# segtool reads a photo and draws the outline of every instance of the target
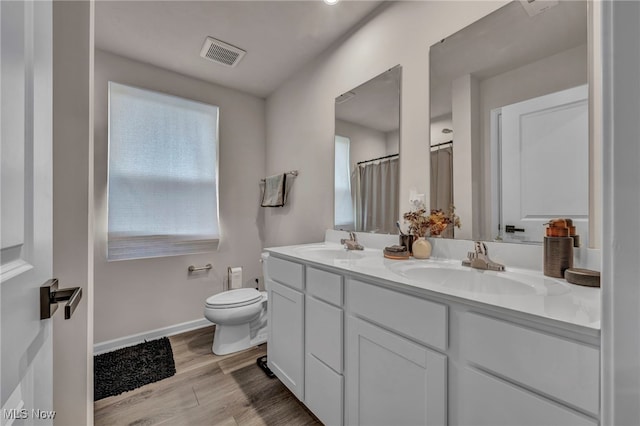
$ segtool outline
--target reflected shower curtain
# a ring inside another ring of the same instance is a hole
[[[430,183],[430,209],[441,209],[446,213],[453,204],[453,154],[452,147],[450,146],[432,151],[430,155]],[[453,226],[448,226],[442,235],[445,238],[453,238]]]
[[[399,217],[399,199],[398,192],[399,170],[399,158],[361,165],[357,166],[352,175],[352,193],[354,204],[355,226],[357,231],[397,234],[395,223]]]

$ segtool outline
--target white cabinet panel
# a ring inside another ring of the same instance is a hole
[[[399,332],[426,344],[445,351],[447,347],[447,306],[442,304],[429,301],[418,297],[405,294],[356,280],[347,280],[347,298],[349,306],[352,312]]]
[[[343,302],[343,295],[342,276],[337,274],[310,267],[307,267],[306,284],[307,293],[325,301],[333,304],[337,306],[342,306]]]
[[[599,411],[599,350],[593,347],[481,315],[468,313],[463,316],[461,323],[461,342],[462,352],[469,361],[517,382],[597,415]]]
[[[599,423],[594,419],[573,411],[560,405],[479,371],[471,369],[465,369],[462,374],[460,400],[459,404],[461,408],[460,417],[460,425],[478,426],[595,426]]]
[[[322,361],[338,373],[342,373],[343,367],[343,310],[308,296],[307,296],[305,310],[306,319],[305,324],[306,348],[306,352],[312,354]]]
[[[447,365],[446,356],[439,354],[355,317],[349,317],[347,327],[347,381],[346,385],[347,423],[351,425],[446,425]]]
[[[303,290],[304,282],[304,265],[277,258],[271,256],[268,261],[267,266],[268,272],[268,276],[272,279],[281,283],[299,290]]]
[[[343,418],[343,376],[336,373],[329,368],[312,355],[308,353],[306,357],[305,394],[305,403],[310,410],[327,426],[341,425]]]
[[[299,292],[270,280],[267,286],[268,290],[268,319],[269,323],[268,354],[268,366],[277,376],[301,401],[304,397],[304,295]],[[274,260],[270,258],[269,263]]]

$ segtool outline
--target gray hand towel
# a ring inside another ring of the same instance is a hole
[[[261,205],[263,207],[281,207],[285,205],[286,201],[286,174],[280,174],[265,178],[263,186],[263,195]]]

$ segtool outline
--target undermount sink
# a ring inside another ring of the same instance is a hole
[[[388,268],[393,272],[408,279],[428,283],[466,292],[481,293],[493,295],[526,295],[541,294],[554,295],[563,294],[569,291],[568,287],[555,280],[506,272],[487,271],[461,267],[450,264],[421,263],[397,264],[392,265]]]
[[[325,260],[351,260],[360,259],[364,257],[363,253],[359,251],[347,250],[339,246],[328,246],[321,245],[317,246],[299,248],[300,253],[309,257]]]

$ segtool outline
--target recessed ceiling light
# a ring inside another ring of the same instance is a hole
[[[338,3],[340,1],[338,0],[322,0],[328,5],[334,5]]]

